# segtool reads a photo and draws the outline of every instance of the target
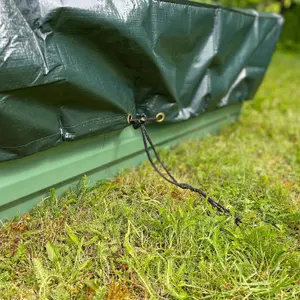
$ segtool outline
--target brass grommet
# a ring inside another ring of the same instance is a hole
[[[157,118],[156,122],[160,123],[164,121],[165,119],[165,114],[161,112],[156,115],[156,120]]]
[[[131,121],[133,117],[132,118],[132,114],[128,114],[127,120],[128,124],[131,124]]]

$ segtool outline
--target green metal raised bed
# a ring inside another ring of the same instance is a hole
[[[217,131],[222,125],[237,120],[243,101],[253,98],[262,81],[279,37],[283,21],[278,15],[182,1],[126,0],[54,1],[15,1],[3,0],[0,7],[0,219],[4,220],[29,210],[46,196],[52,186],[61,192],[71,185],[77,183],[85,173],[91,184],[100,179],[111,177],[122,168],[135,165],[145,159],[140,133],[132,128],[128,122],[128,116],[137,117],[144,114],[151,118],[163,113],[165,122],[149,125],[149,131],[156,145],[173,144],[184,138],[198,138]]]
[[[57,193],[60,194],[70,187],[76,188],[83,175],[87,175],[89,185],[94,184],[99,180],[113,177],[119,171],[124,168],[137,165],[147,158],[146,157],[140,133],[130,127],[122,130],[66,144],[21,159],[4,162],[0,166],[0,193],[1,197],[0,206],[0,219],[3,220],[28,211],[37,203],[49,196],[49,188],[57,188]],[[224,125],[235,121],[239,116],[241,105],[237,104],[182,123],[160,126],[153,126],[148,130],[156,144],[161,146],[172,145],[183,139],[197,139],[216,132]]]

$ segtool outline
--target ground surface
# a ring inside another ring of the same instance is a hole
[[[94,299],[184,299],[299,299],[300,295],[300,71],[300,56],[277,53],[264,83],[255,101],[246,105],[240,120],[237,124],[223,130],[221,134],[204,140],[185,143],[173,149],[161,151],[163,158],[179,179],[201,187],[244,219],[241,227],[235,226],[232,217],[217,216],[197,195],[171,186],[158,177],[147,163],[136,170],[127,170],[112,182],[101,183],[96,189],[88,190],[84,179],[81,193],[77,194],[69,192],[65,198],[57,200],[54,191],[49,203],[16,222],[7,223],[0,231],[0,299]]]

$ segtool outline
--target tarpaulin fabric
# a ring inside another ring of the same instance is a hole
[[[262,81],[279,37],[283,21],[281,17],[275,14],[259,13],[253,10],[241,10],[184,1],[117,0],[1,0],[0,5],[0,162],[21,157],[52,147],[67,141],[116,130],[126,127],[128,114],[144,113],[151,117],[162,111],[166,116],[166,122],[182,121],[239,101],[251,99]]]

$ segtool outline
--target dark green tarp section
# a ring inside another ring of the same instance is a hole
[[[0,161],[10,160],[35,153],[67,141],[124,128],[127,124],[127,114],[146,113],[149,117],[161,112],[165,113],[167,123],[185,120],[236,102],[252,98],[261,82],[278,40],[283,21],[279,15],[238,10],[184,1],[117,0],[0,0]]]

